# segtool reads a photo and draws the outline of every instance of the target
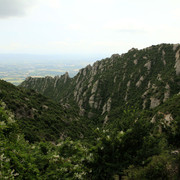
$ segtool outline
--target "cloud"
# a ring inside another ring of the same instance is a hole
[[[27,12],[29,8],[33,5],[35,1],[33,0],[0,0],[0,18],[5,18],[17,16],[24,16]]]

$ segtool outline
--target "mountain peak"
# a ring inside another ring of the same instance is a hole
[[[100,61],[96,61],[93,65],[89,65],[79,71],[79,72],[74,78],[69,78],[68,73],[64,74],[59,80],[52,79],[47,81],[43,78],[36,83],[33,83],[25,81],[21,86],[32,88],[45,95],[57,101],[61,101],[63,103],[67,103],[72,102],[78,106],[81,115],[93,118],[102,118],[106,119],[119,109],[129,106],[135,105],[142,109],[154,108],[166,101],[167,99],[180,91],[180,82],[179,78],[180,70],[180,44],[161,44],[160,45],[154,46],[140,50],[133,48],[123,55],[114,54],[109,58],[104,59]]]

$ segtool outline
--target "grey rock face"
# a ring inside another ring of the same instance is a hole
[[[168,83],[167,83],[165,87],[165,89],[166,89],[164,93],[164,97],[163,102],[165,102],[170,96],[170,87]]]
[[[156,107],[160,104],[160,100],[156,98],[152,97],[150,98],[151,102],[150,107],[152,109]]]
[[[136,87],[139,87],[143,81],[144,79],[144,77],[142,75],[137,83],[136,82]]]
[[[176,71],[176,75],[180,75],[180,49],[176,52],[175,59],[176,57],[176,62],[174,67]]]
[[[95,93],[97,91],[98,87],[99,80],[97,80],[94,84],[92,90],[91,89],[91,94]]]
[[[151,69],[151,61],[149,61],[143,66],[146,67],[148,71]]]
[[[134,61],[133,61],[136,66],[138,62],[138,61],[136,58]]]
[[[111,104],[112,100],[110,97],[107,102],[107,103],[104,104],[103,109],[102,115],[106,112],[110,112],[111,108]]]

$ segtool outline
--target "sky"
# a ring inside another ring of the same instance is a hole
[[[164,43],[180,43],[180,0],[94,0],[0,0],[0,54],[9,53],[16,54],[20,53],[25,54],[73,54],[85,56],[96,56],[94,55],[109,56],[115,53],[124,53],[133,47],[140,49],[153,45]]]

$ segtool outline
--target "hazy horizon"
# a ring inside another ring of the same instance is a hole
[[[33,75],[60,75],[68,70],[72,76],[80,69],[99,60],[109,57],[113,54],[120,54],[125,53],[132,48],[142,49],[154,45],[165,43],[176,44],[180,42],[180,36],[177,35],[180,33],[180,0],[153,0],[149,1],[137,0],[48,0],[30,0],[26,1],[18,0],[0,0],[0,77],[8,81],[17,83],[23,80],[26,76]]]
[[[100,55],[96,54],[91,55],[81,54],[29,54],[23,53],[25,54],[17,53],[0,53],[0,60],[1,58],[0,64],[9,63],[15,63],[13,62],[19,63],[26,62],[35,63],[42,62],[40,63],[46,62],[50,62],[55,63],[59,62],[66,63],[73,63],[71,62],[77,63],[75,64],[82,63],[87,64],[88,62],[92,63],[98,60],[103,59],[110,56],[104,54]]]

